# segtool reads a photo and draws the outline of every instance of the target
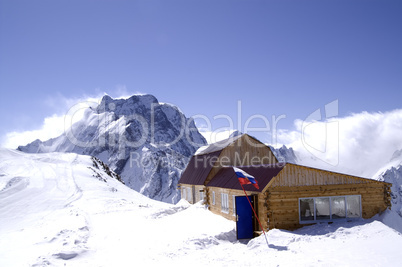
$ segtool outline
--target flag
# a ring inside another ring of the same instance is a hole
[[[257,182],[255,178],[256,177],[254,177],[241,169],[234,167],[233,168],[233,169],[237,176],[240,184],[243,185],[247,184],[251,184],[258,189],[259,189],[258,183]]]

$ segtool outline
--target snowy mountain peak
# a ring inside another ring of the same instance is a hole
[[[112,112],[118,115],[127,115],[139,113],[143,113],[144,109],[147,109],[153,105],[159,105],[158,100],[154,96],[150,95],[134,95],[127,99],[114,99],[107,95],[105,95],[102,99],[99,105],[96,109],[97,113],[100,114],[106,112]]]
[[[230,138],[242,135],[243,133],[240,131],[236,130],[230,134],[229,138]]]
[[[284,145],[282,147],[278,148],[278,149],[271,146],[269,146],[271,150],[279,161],[280,162],[294,163],[298,163],[298,158],[295,153],[295,152],[292,147],[288,148]]]
[[[376,179],[382,181],[393,184],[392,185],[391,190],[391,199],[392,205],[391,210],[395,212],[401,217],[402,217],[402,164],[398,164],[400,165],[390,167],[390,168],[380,174]]]
[[[112,170],[121,175],[126,185],[154,199],[169,202],[177,202],[179,198],[177,188],[177,182],[190,157],[201,146],[206,145],[206,140],[198,131],[193,120],[185,116],[176,106],[159,102],[153,95],[134,95],[127,99],[114,99],[106,94],[97,107],[88,109],[82,119],[74,124],[62,136],[42,142],[38,140],[25,146],[19,146],[18,150],[31,153],[58,152],[72,152],[80,154],[95,156],[110,166]]]

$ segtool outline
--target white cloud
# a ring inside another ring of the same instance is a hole
[[[60,94],[46,98],[44,102],[49,108],[51,110],[55,111],[54,114],[44,119],[42,125],[33,130],[19,131],[11,131],[1,138],[1,146],[14,149],[21,145],[25,145],[37,139],[44,141],[58,136],[64,133],[65,129],[75,122],[81,119],[86,109],[90,106],[95,106],[100,103],[101,98],[107,93],[99,93],[95,96],[85,95],[75,98],[68,98]],[[118,85],[111,96],[115,98],[127,98],[134,94],[129,93],[124,85]]]
[[[367,177],[374,175],[376,171],[389,162],[394,152],[402,148],[402,109],[382,113],[381,112],[373,113],[364,112],[341,118],[331,118],[321,121],[314,121],[308,126],[302,121],[296,119],[295,124],[296,130],[291,131],[281,130],[277,132],[277,137],[278,143],[282,143],[288,146],[292,147],[302,155],[304,164]]]
[[[20,145],[24,145],[37,139],[46,140],[58,136],[62,134],[64,130],[64,116],[53,115],[53,116],[45,118],[43,124],[41,128],[36,130],[18,132],[14,131],[6,134],[2,143],[3,147],[15,149]]]
[[[2,139],[2,147],[10,148],[14,149],[21,145],[25,145],[37,139],[44,141],[59,136],[64,133],[65,129],[71,126],[75,122],[79,120],[83,117],[85,110],[90,106],[94,106],[99,103],[100,98],[95,98],[91,97],[86,99],[59,99],[60,103],[64,102],[64,113],[60,114],[54,114],[51,116],[44,119],[42,124],[39,128],[34,130],[20,131],[19,132],[15,131],[7,133]]]

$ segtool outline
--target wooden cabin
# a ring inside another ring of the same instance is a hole
[[[210,146],[205,149],[206,153],[201,153],[194,155],[179,181],[182,197],[193,203],[203,200],[212,212],[234,221],[239,221],[235,203],[237,198],[244,197],[245,195],[232,166],[237,166],[257,179],[259,189],[249,185],[243,185],[260,220],[264,230],[276,228],[291,230],[299,228],[307,224],[326,222],[345,221],[371,217],[385,210],[391,206],[390,197],[390,190],[391,184],[374,180],[293,164],[277,162],[269,147],[254,149],[251,142],[248,147],[239,147],[244,145],[243,139],[249,139],[258,144],[262,144],[247,135],[242,135],[224,144],[222,150],[217,150]],[[259,164],[252,164],[250,160],[241,165],[235,159],[237,152],[243,156],[249,153],[253,155],[260,155],[261,159]],[[248,220],[252,221],[253,232],[262,230],[251,214]],[[197,165],[196,162],[207,163],[203,165]],[[273,162],[267,163],[269,157]],[[229,159],[221,158],[226,155]]]
[[[245,171],[256,178],[261,189],[257,189],[251,185],[244,185],[247,194],[253,197],[255,209],[265,230],[275,228],[291,230],[299,228],[306,224],[325,222],[333,222],[339,220],[351,220],[361,218],[370,218],[390,207],[390,184],[369,179],[317,169],[289,163],[277,163],[279,164],[240,167]],[[236,220],[236,214],[234,202],[236,196],[245,196],[243,191],[232,168],[227,167],[220,170],[206,186],[207,203],[211,211],[232,220]],[[254,222],[254,229],[259,229],[258,223]],[[212,201],[215,195],[215,202]],[[219,195],[228,195],[223,197]]]
[[[183,173],[178,183],[181,191],[181,197],[193,204],[201,200],[205,200],[206,194],[206,186],[221,168],[229,166],[257,165],[266,164],[276,164],[278,161],[269,147],[252,137],[246,134],[236,136],[200,148],[191,159]]]

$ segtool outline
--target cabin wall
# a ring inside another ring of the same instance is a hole
[[[200,202],[198,201],[203,201],[203,204],[206,204],[205,200],[206,198],[206,193],[205,186],[201,185],[197,185],[199,186],[194,186],[195,190],[195,203]]]
[[[223,149],[220,154],[218,159],[215,163],[209,174],[206,179],[206,184],[215,176],[222,166],[245,166],[267,164],[274,164],[279,162],[274,155],[269,147],[253,138],[245,135],[238,139],[230,145]]]
[[[221,215],[227,219],[234,221],[236,221],[234,201],[233,196],[245,196],[243,191],[241,190],[228,189],[215,187],[208,187],[207,190],[207,201],[209,210],[215,214]],[[228,208],[227,212],[223,211],[222,208],[222,194],[227,194],[228,196]],[[213,192],[215,192],[215,205],[213,202]],[[255,195],[255,192],[250,192],[246,191],[249,196],[250,196],[254,193]]]
[[[185,184],[181,184],[180,187],[181,199],[184,199],[188,201],[189,203],[194,204],[202,200],[206,201],[205,200],[206,193],[205,188],[203,185],[195,185]]]
[[[331,196],[361,195],[362,215],[363,218],[369,218],[383,211],[390,206],[390,184],[368,179],[311,168],[287,163],[283,170],[268,184],[266,192],[264,193],[266,212],[266,216],[263,217],[263,225],[270,229],[277,228],[292,230],[304,226],[299,223],[299,198]]]
[[[370,218],[379,213],[384,211],[389,205],[389,186],[384,183],[373,183],[371,184],[351,184],[337,185],[315,186],[283,187],[277,187],[269,188],[265,194],[266,200],[267,213],[263,220],[268,229],[277,228],[291,230],[299,228],[306,225],[299,222],[299,198],[334,196],[361,195],[362,217],[366,219]]]
[[[275,228],[293,230],[301,227],[307,224],[300,224],[299,217],[299,198],[360,195],[361,199],[362,218],[370,218],[375,215],[382,212],[391,205],[390,189],[391,184],[381,182],[373,180],[351,176],[295,165],[287,164],[283,170],[271,181],[262,193],[258,193],[255,199],[258,203],[256,207],[261,223],[264,229],[271,229]],[[186,185],[182,185],[182,191],[184,187],[192,187],[196,193],[195,203],[200,200],[197,197],[200,190],[204,190],[205,202],[213,213],[220,215],[230,220],[236,221],[235,211],[233,196],[244,196],[244,192],[240,190],[229,189],[214,187],[209,187]],[[227,194],[227,201],[228,205],[226,210],[222,210],[222,194]],[[249,196],[256,195],[256,192],[246,191]],[[256,221],[255,226],[255,230],[261,230]],[[215,203],[213,203],[213,192],[215,192]]]
[[[262,193],[258,194],[258,216],[260,220],[262,226],[264,230],[270,229],[269,228],[269,220],[268,213],[269,211],[267,203],[268,203],[268,193]],[[254,228],[259,230],[257,231],[262,231],[262,230],[259,224],[257,228]]]
[[[209,210],[215,214],[222,216],[229,220],[236,221],[236,217],[234,201],[234,196],[245,196],[244,191],[240,190],[227,189],[215,187],[207,187],[207,201]],[[247,195],[253,197],[256,202],[258,203],[254,203],[254,208],[257,213],[259,218],[263,218],[266,217],[267,211],[265,203],[267,202],[263,194],[257,194],[254,192],[246,191]],[[228,194],[228,204],[229,208],[227,212],[222,211],[222,194]],[[255,231],[263,231],[259,225],[258,221],[254,219],[253,224],[254,222],[254,227]],[[215,192],[215,204],[213,204],[213,192]],[[268,227],[263,225],[265,229]]]

